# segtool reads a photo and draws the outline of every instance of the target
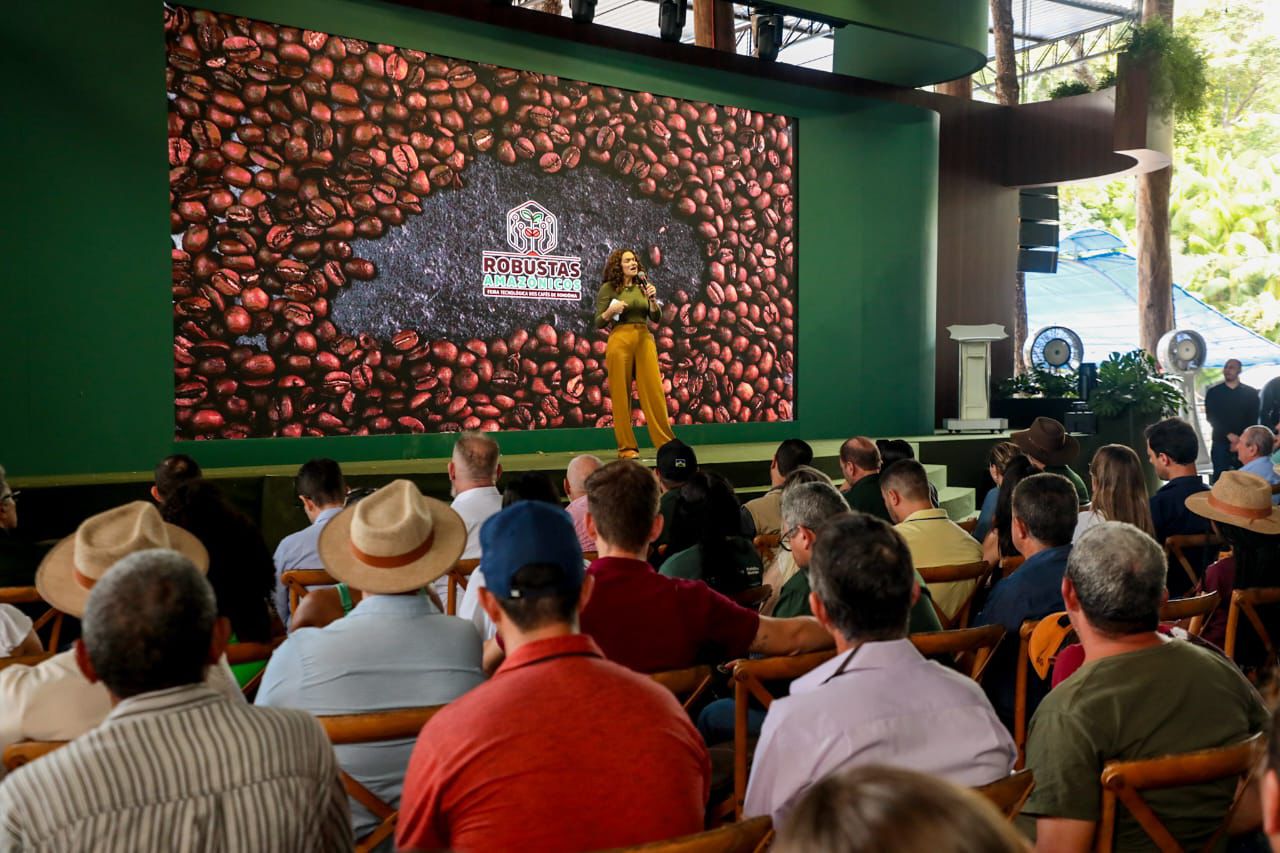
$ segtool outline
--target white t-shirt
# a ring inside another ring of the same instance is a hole
[[[31,632],[33,625],[32,619],[12,605],[0,604],[0,657],[10,657]]]
[[[1079,513],[1077,523],[1072,536],[1072,544],[1076,543],[1085,531],[1108,520],[1095,510],[1088,510],[1083,512]]]

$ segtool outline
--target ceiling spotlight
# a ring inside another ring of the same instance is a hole
[[[575,22],[583,24],[590,24],[593,20],[596,9],[596,0],[571,0],[570,4],[571,8],[572,17]]]
[[[659,0],[659,31],[662,39],[668,41],[675,42],[680,40],[685,26],[686,18],[686,0]]]
[[[782,15],[775,13],[761,13],[753,12],[751,16],[751,23],[756,56],[767,61],[776,61],[783,38],[783,20]]]

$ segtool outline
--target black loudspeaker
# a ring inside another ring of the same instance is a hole
[[[1093,390],[1097,383],[1097,365],[1094,363],[1086,362],[1081,364],[1077,372],[1078,378],[1078,396],[1080,400],[1088,402]]]
[[[585,24],[590,24],[593,20],[596,9],[596,4],[597,0],[570,0],[570,5],[572,17],[575,22]]]
[[[675,42],[680,40],[685,26],[686,18],[686,0],[659,0],[659,30],[660,36],[663,40]]]
[[[756,57],[769,61],[776,61],[784,35],[782,15],[774,13],[752,13],[751,20]]]
[[[1057,267],[1059,232],[1059,207],[1056,187],[1043,187],[1020,189],[1019,204],[1019,249],[1017,270],[1021,272],[1054,273]]]

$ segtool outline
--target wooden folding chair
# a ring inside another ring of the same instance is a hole
[[[1181,851],[1183,847],[1164,825],[1142,796],[1142,791],[1172,788],[1206,783],[1231,777],[1239,778],[1235,796],[1219,827],[1202,849],[1208,851],[1214,850],[1226,832],[1257,765],[1265,740],[1264,734],[1259,733],[1239,743],[1219,748],[1140,760],[1107,762],[1101,774],[1102,796],[1101,813],[1096,840],[1096,850],[1105,853],[1113,851],[1118,802],[1123,804],[1160,851]]]
[[[654,681],[670,690],[682,702],[682,706],[687,710],[710,688],[713,677],[712,668],[706,664],[689,668],[653,673],[650,676]]]
[[[1257,612],[1256,607],[1280,603],[1280,588],[1272,587],[1233,590],[1229,606],[1224,650],[1228,658],[1234,660],[1241,613],[1261,640],[1265,651],[1265,658],[1260,668],[1264,670],[1274,666],[1277,661],[1277,651],[1268,630]]]
[[[1034,775],[1030,769],[1021,769],[999,780],[974,788],[975,791],[990,801],[1011,821],[1016,818],[1035,787]]]
[[[763,584],[757,587],[752,587],[730,596],[739,606],[758,611],[773,594],[773,587],[768,584]]]
[[[337,581],[323,569],[295,569],[286,571],[281,576],[281,581],[288,590],[290,613],[291,617],[296,611],[300,598],[305,597],[311,587],[336,585]]]
[[[986,561],[977,561],[973,563],[916,568],[929,587],[936,584],[955,583],[972,581],[973,585],[962,604],[953,615],[946,614],[936,600],[931,597],[930,601],[944,629],[954,629],[967,627],[973,600],[984,579],[991,570]]]
[[[760,557],[763,564],[767,566],[774,558],[780,546],[780,534],[759,534],[754,537],[753,543]]]
[[[448,583],[447,590],[446,613],[451,616],[457,614],[458,596],[459,588],[465,592],[471,575],[480,564],[480,559],[459,559],[447,574]]]
[[[968,533],[972,535],[976,529],[979,521],[979,516],[973,516],[969,518],[956,523],[956,524]]]
[[[1187,575],[1190,580],[1192,590],[1197,589],[1201,581],[1198,569],[1193,567],[1185,552],[1189,549],[1202,548],[1224,545],[1221,537],[1214,534],[1179,534],[1168,536],[1163,544],[1170,565],[1177,563]]]
[[[257,662],[267,662],[274,651],[285,638],[281,637],[272,642],[264,643],[247,642],[243,643],[233,643],[228,645],[225,652],[229,666]],[[265,671],[265,667],[240,688],[247,701],[253,702]]]
[[[1219,604],[1220,594],[1215,591],[1188,597],[1168,600],[1160,609],[1160,621],[1164,623],[1184,624],[1189,634],[1201,636],[1208,618]]]
[[[1005,629],[997,624],[978,627],[911,634],[908,638],[923,656],[932,657],[948,654],[954,655],[958,664],[966,671],[969,676],[979,683],[996,647],[1005,635]]]
[[[48,651],[29,655],[18,655],[4,658],[0,658],[0,671],[10,666],[19,665],[35,666],[45,661],[54,656],[55,652]]]
[[[424,725],[444,706],[435,706],[399,709],[359,714],[322,716],[317,718],[334,746],[416,738]],[[362,853],[373,850],[394,834],[399,811],[385,802],[344,770],[340,770],[341,781],[348,795],[367,809],[381,821],[373,831],[356,841],[355,850]]]
[[[3,764],[6,772],[11,772],[22,766],[43,756],[65,745],[69,741],[21,741],[12,744],[4,749],[3,756]]]
[[[1023,563],[1025,558],[1020,555],[1001,557],[998,565],[999,567],[1001,578],[1006,578],[1013,574]]]
[[[593,562],[598,559],[598,552],[594,550],[588,551],[583,551],[583,559],[588,563]]]
[[[754,697],[766,710],[774,699],[765,686],[766,682],[795,679],[835,656],[835,649],[800,655],[739,660],[733,663],[732,676],[734,692],[734,791],[731,800],[721,804],[717,810],[722,816],[732,812],[737,820],[742,820],[748,776],[747,739],[749,698]]]
[[[64,614],[46,603],[40,596],[35,586],[20,586],[18,587],[0,587],[0,603],[16,605],[23,604],[45,604],[49,607],[33,621],[33,629],[39,634],[47,627],[49,631],[45,644],[46,649],[57,652],[64,618]]]
[[[727,824],[708,831],[675,839],[656,842],[625,848],[618,848],[611,853],[699,853],[762,853],[770,847],[774,836],[771,817],[766,815],[743,821]]]
[[[1030,619],[1023,622],[1019,631],[1019,643],[1016,666],[1015,685],[1014,739],[1018,754],[1014,769],[1021,770],[1025,766],[1027,730],[1028,683],[1030,663],[1029,640],[1040,619]]]

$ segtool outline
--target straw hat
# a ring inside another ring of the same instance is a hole
[[[35,581],[40,596],[58,610],[77,617],[82,616],[92,588],[117,561],[137,551],[160,548],[175,550],[192,561],[201,573],[207,572],[209,560],[206,549],[195,536],[175,525],[165,523],[156,507],[148,502],[136,501],[87,518],[71,536],[66,537],[51,549],[39,566]]]
[[[1280,534],[1280,508],[1273,505],[1270,485],[1261,477],[1240,471],[1228,471],[1222,473],[1211,489],[1190,495],[1185,500],[1186,508],[1199,516],[1264,534]]]
[[[1079,454],[1079,442],[1067,432],[1064,425],[1052,418],[1042,416],[1036,418],[1031,427],[1025,430],[1012,433],[1010,438],[1024,453],[1050,466],[1069,464]]]
[[[423,587],[446,573],[457,561],[466,546],[467,532],[462,518],[445,503],[422,495],[414,484],[407,480],[396,480],[338,514],[322,529],[318,549],[322,562],[333,577],[363,592],[382,594],[406,592]]]

